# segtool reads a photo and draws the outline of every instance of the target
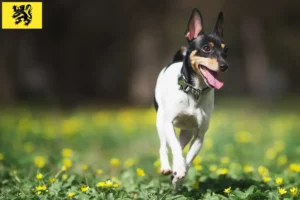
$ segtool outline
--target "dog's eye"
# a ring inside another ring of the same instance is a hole
[[[211,51],[211,47],[208,45],[207,45],[202,48],[204,52],[206,52],[207,53]]]

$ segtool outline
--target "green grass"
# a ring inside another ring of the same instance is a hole
[[[155,112],[153,108],[145,109],[137,109],[127,108],[116,110],[97,110],[82,108],[67,112],[56,109],[47,109],[26,107],[18,108],[2,108],[0,118],[0,199],[137,199],[154,200],[163,199],[167,200],[200,199],[214,200],[223,199],[273,199],[300,199],[299,191],[293,196],[291,189],[300,187],[300,109],[265,107],[260,105],[244,102],[237,104],[223,102],[217,104],[213,114],[210,127],[205,139],[204,146],[189,171],[182,191],[177,193],[172,190],[170,178],[160,175],[158,157],[159,142],[155,126]],[[286,194],[280,194],[279,189],[285,190]],[[226,188],[229,193],[224,192]]]

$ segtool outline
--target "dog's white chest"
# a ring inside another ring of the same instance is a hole
[[[204,125],[207,120],[207,119],[209,116],[206,112],[206,111],[201,108],[199,108],[195,107],[194,103],[181,102],[181,104],[177,106],[181,108],[178,112],[176,116],[173,121],[173,125],[179,128],[184,129],[190,129],[199,128],[203,125]]]

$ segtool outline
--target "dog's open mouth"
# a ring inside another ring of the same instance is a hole
[[[203,65],[199,64],[198,67],[199,70],[202,75],[205,79],[206,81],[209,85],[210,86],[216,89],[220,89],[224,84],[220,79],[219,81],[218,74],[219,76],[218,72],[214,71],[209,69]]]

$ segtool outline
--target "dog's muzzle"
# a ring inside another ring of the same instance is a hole
[[[222,64],[220,65],[220,69],[222,72],[226,72],[227,71],[229,66],[226,64]]]

